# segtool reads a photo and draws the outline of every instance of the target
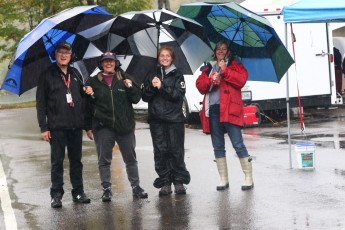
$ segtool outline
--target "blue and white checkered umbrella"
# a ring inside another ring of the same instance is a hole
[[[19,43],[13,60],[2,84],[1,89],[20,95],[36,86],[39,77],[42,72],[54,62],[51,57],[52,52],[54,52],[56,44],[62,41],[66,41],[72,44],[73,54],[73,61],[84,60],[88,60],[85,62],[92,62],[93,57],[99,57],[102,52],[98,49],[87,39],[79,34],[79,33],[106,21],[110,20],[113,16],[102,8],[98,6],[81,6],[65,10],[51,17],[43,19],[37,27],[23,37]],[[81,66],[85,67],[90,65],[86,64]]]

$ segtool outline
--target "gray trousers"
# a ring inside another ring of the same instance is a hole
[[[94,129],[94,138],[96,146],[98,157],[98,165],[101,182],[103,188],[111,187],[111,163],[114,144],[117,143],[119,147],[123,160],[126,166],[126,170],[129,181],[132,187],[139,186],[139,177],[138,168],[135,149],[136,141],[134,131],[128,134],[124,135],[117,135],[113,130],[103,127],[98,129]]]

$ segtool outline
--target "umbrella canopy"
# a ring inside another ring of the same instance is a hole
[[[111,51],[115,53],[122,64],[122,68],[128,73],[132,75],[139,84],[142,82],[148,72],[155,70],[157,66],[157,53],[159,48],[166,45],[171,46],[174,50],[176,58],[174,63],[179,70],[186,74],[193,74],[203,62],[213,53],[207,37],[201,25],[193,20],[185,18],[165,9],[160,10],[151,10],[125,13],[118,16],[116,18],[87,31],[82,34],[94,43],[100,49],[104,51]],[[95,37],[90,35],[94,29],[100,31]]]
[[[1,89],[9,91],[19,95],[37,86],[37,82],[40,74],[55,61],[51,57],[56,45],[61,41],[66,41],[72,44],[73,54],[73,61],[99,56],[101,53],[89,40],[78,34],[83,31],[98,24],[114,17],[99,6],[81,6],[65,10],[51,17],[43,19],[37,27],[23,37],[19,43],[13,61],[1,87]]]
[[[345,22],[345,5],[344,1],[338,0],[326,0],[328,1],[320,0],[301,0],[294,4],[283,7],[282,13],[284,17],[284,21],[287,22],[302,23],[300,22],[309,23],[313,23],[336,22]]]
[[[210,3],[199,2],[189,4],[181,5],[177,13],[181,15],[195,20],[203,25],[209,39],[213,48],[215,47],[216,43],[222,40],[226,40],[229,42],[231,51],[234,55],[241,57],[242,62],[247,69],[249,74],[248,79],[254,81],[258,81],[279,82],[288,69],[293,64],[293,60],[291,56],[268,20],[252,12],[233,2],[227,3]]]

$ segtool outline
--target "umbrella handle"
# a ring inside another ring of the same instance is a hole
[[[86,86],[84,81],[80,79],[79,75],[77,73],[74,68],[73,66],[72,68],[71,68],[73,73],[81,83],[83,86],[84,88]],[[93,93],[92,95],[90,95],[92,99],[95,99],[95,97]]]
[[[212,91],[215,83],[215,80],[212,80],[211,87],[210,85],[209,92],[211,92]]]
[[[216,81],[216,80],[213,79],[211,85],[209,89],[209,92],[211,92],[213,88]],[[221,69],[218,65],[219,70],[218,68],[215,72],[220,73],[221,71]]]

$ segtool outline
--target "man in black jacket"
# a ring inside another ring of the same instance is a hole
[[[51,151],[51,180],[52,184],[50,190],[52,208],[58,208],[62,207],[62,198],[64,193],[63,184],[63,164],[65,156],[65,148],[67,147],[69,162],[70,160],[70,179],[72,186],[72,193],[73,201],[79,203],[90,203],[90,199],[86,196],[84,192],[82,172],[83,166],[81,161],[82,155],[82,130],[84,126],[84,113],[86,93],[91,94],[93,90],[89,87],[87,93],[83,92],[84,89],[80,81],[82,77],[77,69],[69,66],[72,54],[72,48],[70,44],[66,42],[62,42],[57,45],[55,52],[56,63],[52,64],[47,70],[43,72],[39,79],[37,88],[36,99],[37,117],[41,132],[42,139],[50,143]]]

